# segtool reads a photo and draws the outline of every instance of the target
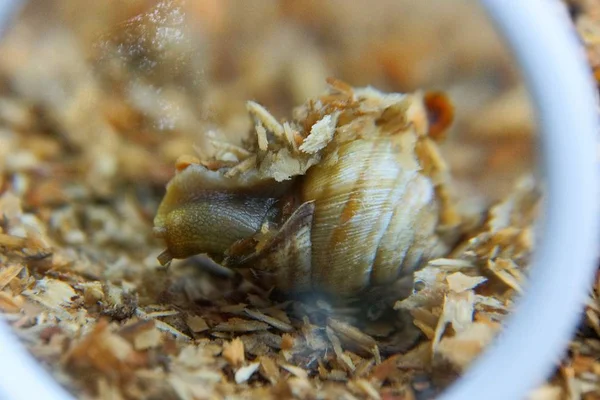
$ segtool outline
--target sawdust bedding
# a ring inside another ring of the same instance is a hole
[[[420,84],[417,66],[431,61],[409,45],[389,39],[386,46],[371,47],[350,33],[349,20],[363,15],[360,6],[321,9],[318,17],[293,3],[267,4],[248,22],[220,2],[200,1],[187,8],[169,1],[153,5],[137,0],[115,17],[100,4],[90,14],[106,16],[103,25],[127,18],[98,42],[95,25],[88,20],[74,21],[67,6],[60,12],[67,29],[43,28],[43,41],[35,35],[37,16],[33,11],[11,29],[2,45],[0,113],[0,312],[19,339],[62,386],[81,399],[321,398],[421,399],[433,397],[460,375],[497,334],[517,295],[524,291],[534,242],[533,225],[540,212],[540,187],[531,177],[516,179],[532,166],[523,162],[534,149],[533,129],[522,87],[510,80],[500,95],[471,117],[458,115],[458,132],[450,132],[445,152],[459,188],[469,196],[462,206],[472,216],[463,239],[449,255],[429,261],[416,275],[409,297],[397,299],[393,308],[378,320],[365,319],[359,310],[316,300],[277,297],[200,256],[176,262],[167,270],[156,261],[164,245],[152,236],[152,220],[176,159],[195,146],[206,152],[215,142],[236,141],[235,132],[248,131],[244,100],[255,98],[285,112],[297,101],[322,90],[322,75],[332,72],[352,82],[352,73],[345,70],[349,43],[376,57],[361,66],[365,79],[397,88]],[[600,275],[593,286],[582,323],[554,377],[530,395],[532,399],[595,398],[600,397]],[[245,32],[276,11],[319,30],[333,25],[345,39],[337,54],[321,44],[308,47],[295,30],[269,21],[269,36],[240,56],[224,48],[206,49],[212,57],[188,56],[198,42],[157,37],[157,31],[187,38],[181,24],[186,14],[203,19],[208,34],[232,44],[225,31]],[[594,1],[569,1],[575,23],[587,47],[592,65],[597,67],[600,9]],[[215,82],[193,86],[180,79],[207,70]],[[396,49],[414,55],[415,62],[400,65],[388,56]],[[474,85],[465,82],[456,92],[457,110]],[[504,57],[491,52],[484,56],[497,66]],[[442,69],[430,69],[441,81],[450,79]],[[482,163],[487,166],[486,176],[476,174]],[[148,67],[158,64],[173,75]],[[302,45],[303,52],[285,50]],[[49,57],[59,48],[61,57]],[[510,76],[510,65],[501,71]]]

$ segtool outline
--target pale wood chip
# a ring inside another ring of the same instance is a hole
[[[297,132],[294,131],[291,126],[289,122],[285,122],[284,121],[283,126],[285,137],[288,143],[293,149],[294,151],[298,151],[298,146],[295,139]]]
[[[175,167],[177,171],[182,171],[190,165],[195,164],[199,164],[202,162],[197,157],[190,155],[185,154],[187,155],[182,155],[178,157],[175,163]]]
[[[475,295],[475,301],[476,309],[491,308],[504,311],[508,309],[512,302],[506,301],[500,301],[499,299],[489,296]]]
[[[562,387],[558,385],[546,384],[530,392],[526,399],[529,400],[564,400],[564,392]]]
[[[432,354],[431,346],[425,342],[418,345],[413,349],[404,354],[399,355],[398,359],[396,361],[396,367],[406,370],[414,369],[419,370],[424,370],[430,367]]]
[[[228,142],[213,139],[209,141],[215,148],[218,152],[219,155],[224,155],[222,154],[228,153],[234,155],[238,159],[245,159],[251,155],[251,152],[244,148]],[[216,156],[218,159],[222,159],[222,156]]]
[[[273,133],[278,137],[282,136],[284,132],[284,128],[283,127],[272,114],[271,114],[261,105],[253,101],[248,101],[246,104],[247,109],[257,120],[261,122],[264,127]]]
[[[291,325],[291,321],[289,317],[285,311],[279,308],[275,307],[268,307],[270,308],[265,308],[261,310],[263,312],[268,315],[284,322]]]
[[[327,325],[337,333],[357,343],[358,344],[367,348],[371,348],[376,345],[377,342],[370,336],[361,331],[357,328],[344,322],[331,318],[327,320]]]
[[[576,374],[583,374],[587,372],[593,371],[596,362],[594,358],[589,356],[584,356],[579,354],[575,354],[572,359],[571,365],[573,369]]]
[[[343,370],[339,369],[334,369],[328,372],[327,378],[328,380],[337,381],[346,381],[348,378],[347,372]]]
[[[375,364],[375,360],[376,359],[373,358],[369,359],[364,359],[358,363],[354,372],[354,376],[357,377],[362,377],[368,375],[372,369]]]
[[[172,373],[168,375],[167,380],[179,398],[183,400],[194,400],[202,398],[210,398],[214,390],[212,386],[207,384],[201,380],[193,379],[195,377],[188,377],[181,374]]]
[[[7,266],[0,269],[0,291],[13,279],[21,272],[24,266],[20,264],[12,264]]]
[[[313,386],[309,380],[305,377],[299,377],[296,376],[289,378],[286,382],[289,388],[291,394],[294,398],[301,399],[306,399],[315,398],[315,390]]]
[[[259,123],[255,126],[255,130],[257,135],[257,142],[260,150],[265,152],[268,148],[268,142],[266,129],[264,127],[261,123]]]
[[[225,359],[228,363],[234,367],[238,367],[244,363],[245,359],[245,355],[244,344],[240,338],[236,338],[230,342],[224,344],[222,354]]]
[[[38,281],[36,287],[36,291],[38,291],[38,296],[46,302],[53,305],[55,307],[69,305],[77,295],[77,294],[71,285],[65,282],[58,280],[49,278],[45,278]]]
[[[414,318],[413,323],[416,321],[419,321],[419,323],[429,327],[435,329],[439,319],[439,315],[434,314],[430,309],[422,308],[416,308],[410,311],[411,316]]]
[[[21,250],[26,247],[28,242],[27,238],[1,233],[0,234],[0,246],[16,250]]]
[[[67,319],[72,319],[75,317],[68,310],[68,309],[72,302],[77,296],[77,294],[73,288],[68,284],[59,280],[48,278],[40,279],[33,290],[26,290],[22,292],[22,295],[40,304],[50,310],[54,312],[62,318]]]
[[[231,335],[229,332],[217,332],[213,331],[212,333],[211,331],[211,336],[215,338],[228,339],[232,336]]]
[[[281,375],[276,363],[271,357],[267,356],[259,356],[260,368],[260,372],[263,377],[268,380],[271,384],[275,384],[279,380]]]
[[[212,364],[215,360],[215,356],[222,352],[221,346],[208,342],[204,342],[204,345],[199,345],[191,343],[183,344],[180,348],[180,350],[176,357],[170,357],[173,359],[175,368],[185,369],[187,371],[193,370],[195,371],[199,370],[208,365]],[[213,369],[213,373],[219,374],[219,372]]]
[[[345,354],[342,348],[341,343],[339,339],[335,334],[332,329],[328,326],[326,329],[326,333],[328,338],[332,344],[335,353],[338,360],[345,370],[352,373],[355,369],[355,365],[347,354]]]
[[[219,311],[223,313],[240,314],[244,312],[247,306],[247,305],[243,303],[239,303],[237,304],[231,304],[223,306],[219,308]]]
[[[473,291],[465,291],[467,292],[457,293],[451,292],[446,295],[443,307],[443,311],[436,327],[435,334],[432,343],[432,349],[435,351],[438,344],[445,330],[447,324],[451,323],[454,330],[459,333],[468,328],[473,322],[474,305],[475,299]]]
[[[152,327],[153,328],[144,330],[138,334],[134,338],[134,348],[137,350],[146,350],[152,348],[158,347],[162,342],[162,335],[158,328]]]
[[[399,310],[410,310],[421,307],[426,307],[431,308],[442,304],[444,300],[444,296],[448,289],[445,280],[446,273],[438,267],[430,267],[428,266],[414,273],[414,284],[424,286],[418,290],[415,290],[410,296],[405,299],[397,301],[394,305],[394,309]]]
[[[134,352],[133,346],[125,339],[119,335],[115,334],[111,332],[107,332],[103,337],[104,343],[102,348],[107,349],[120,361],[125,361],[133,356]]]
[[[307,379],[308,377],[308,373],[303,369],[299,367],[290,364],[284,363],[279,363],[279,366],[283,369],[289,372],[293,375],[301,379]]]
[[[299,146],[299,150],[305,153],[314,154],[325,147],[333,138],[338,117],[339,112],[324,116],[311,127],[310,134],[304,139],[303,143]]]
[[[594,312],[599,313],[600,313],[600,305],[596,299],[592,298],[588,298],[586,301],[586,306],[594,311]]]
[[[378,382],[383,382],[391,377],[395,376],[405,370],[421,370],[431,367],[431,359],[432,357],[431,346],[429,342],[423,342],[413,349],[404,354],[397,354],[388,358],[378,365],[374,366],[369,377],[370,380]]]
[[[186,322],[188,326],[192,332],[197,333],[205,331],[209,329],[209,327],[203,318],[199,316],[193,315],[188,315],[186,319]]]
[[[180,312],[175,310],[165,310],[163,311],[158,311],[150,312],[145,314],[146,318],[150,318],[151,319],[163,317],[178,315]]]
[[[245,159],[241,162],[229,170],[225,173],[225,177],[229,178],[243,173],[248,171],[255,167],[257,162],[257,156],[253,155]]]
[[[332,77],[328,77],[327,76],[326,81],[330,88],[336,91],[343,93],[347,95],[352,96],[354,95],[354,88],[349,84],[348,83],[336,78]]]
[[[11,294],[4,292],[0,292],[0,310],[8,314],[12,313],[16,313],[20,312],[23,306],[23,301],[21,296],[17,296],[13,297]],[[5,317],[7,316],[2,316]]]
[[[245,348],[246,346],[246,351],[256,355],[263,355],[258,352],[262,352],[266,353],[270,351],[270,349],[274,349],[278,350],[281,349],[281,336],[268,331],[259,331],[253,333],[241,336],[240,337],[244,342]]]
[[[488,269],[497,277],[508,286],[513,289],[518,293],[523,293],[523,289],[519,281],[515,277],[515,275],[510,273],[507,269],[502,269],[502,267],[508,268],[507,264],[502,264],[498,265],[494,260],[489,259],[487,263]]]
[[[467,367],[493,339],[497,330],[492,325],[476,322],[471,324],[462,331],[458,333],[453,337],[444,337],[436,348],[436,352],[451,362],[458,367],[463,368]]]
[[[258,369],[260,365],[260,363],[258,362],[254,362],[237,370],[234,377],[235,381],[235,382],[239,384],[247,381]]]
[[[413,324],[422,331],[425,336],[426,336],[428,340],[433,340],[435,336],[435,329],[430,326],[426,323],[420,320],[413,320]]]
[[[428,261],[428,266],[444,267],[448,269],[452,269],[454,268],[458,269],[467,268],[474,268],[475,264],[470,261],[466,260],[458,259],[442,258],[438,258],[433,260]]]
[[[98,398],[101,400],[122,400],[125,398],[121,394],[121,390],[117,385],[109,383],[107,379],[103,377],[100,377],[97,382]]]
[[[514,262],[514,261],[507,259],[497,259],[496,262],[497,266],[506,263],[507,266],[503,268],[508,272],[521,284],[525,282],[526,278],[525,276]]]
[[[327,379],[329,372],[325,366],[323,361],[319,359],[318,361],[318,365],[317,369],[319,376],[319,378],[324,380]]]
[[[376,364],[380,364],[382,361],[378,345],[374,345],[370,350],[373,355],[374,359]]]
[[[249,316],[254,319],[264,322],[284,332],[291,332],[295,329],[291,325],[282,321],[267,315],[257,310],[245,309],[244,312]]]
[[[592,310],[588,309],[587,311],[586,309],[586,316],[590,324],[598,336],[600,336],[600,318],[597,313],[596,313]]]
[[[456,272],[446,277],[448,284],[448,289],[458,293],[463,292],[467,290],[472,289],[477,286],[486,281],[487,281],[487,278],[480,276],[469,276],[464,274],[460,272]]]
[[[227,322],[223,322],[213,327],[212,331],[233,332],[246,332],[261,331],[269,329],[269,325],[263,322],[259,321],[253,321],[237,318],[230,318]]]
[[[79,285],[83,288],[84,298],[87,304],[93,304],[104,299],[104,291],[101,282],[94,281],[92,282],[85,282]]]
[[[269,301],[262,296],[257,295],[252,293],[247,294],[247,298],[250,304],[255,307],[260,308],[265,308],[270,306],[271,304]]]
[[[283,350],[290,350],[294,347],[295,341],[294,337],[291,335],[286,333],[282,335],[281,348]]]
[[[181,339],[188,340],[192,340],[189,336],[170,325],[164,322],[157,319],[153,319],[155,323],[157,328],[163,331],[170,333],[174,336]],[[138,308],[135,312],[138,317],[145,320],[152,320],[147,315],[147,314]]]
[[[365,395],[370,399],[378,400],[382,399],[379,393],[375,387],[368,381],[364,379],[359,379],[353,382],[356,387]]]
[[[131,344],[123,338],[110,332],[108,321],[103,319],[93,326],[90,332],[76,342],[72,343],[71,347],[64,356],[62,362],[70,364],[74,366],[92,366],[96,370],[105,372],[112,371],[122,372],[125,365],[123,361],[131,357],[134,351]]]
[[[560,370],[566,384],[566,388],[568,393],[568,399],[583,399],[581,388],[579,383],[576,379],[574,370],[569,366],[561,366]]]

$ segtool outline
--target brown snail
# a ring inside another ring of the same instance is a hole
[[[452,229],[460,222],[448,196],[448,171],[434,141],[450,122],[452,109],[444,94],[385,94],[370,87],[355,89],[337,80],[329,80],[330,92],[295,109],[292,121],[280,123],[260,105],[249,101],[248,109],[255,122],[255,131],[244,148],[224,144],[209,161],[185,156],[178,161],[176,175],[167,186],[167,191],[155,218],[155,233],[167,243],[167,249],[158,258],[165,265],[175,258],[184,258],[205,252],[227,267],[250,270],[259,283],[286,291],[301,292],[315,290],[342,296],[352,296],[370,287],[389,284],[411,273],[429,259],[448,252]]]

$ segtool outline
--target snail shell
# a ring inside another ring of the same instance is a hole
[[[258,104],[249,101],[248,108],[255,122],[255,133],[244,149],[222,144],[221,153],[209,160],[186,158],[179,161],[176,175],[170,183],[155,219],[155,233],[166,241],[167,249],[159,258],[162,263],[200,253],[207,253],[228,267],[250,270],[260,283],[287,291],[299,292],[317,290],[340,296],[353,296],[370,287],[390,284],[420,267],[429,259],[447,253],[459,221],[448,193],[448,170],[430,133],[435,132],[437,138],[449,122],[450,105],[443,95],[385,94],[371,88],[354,89],[340,81],[330,80],[330,92],[295,109],[293,121],[282,124]]]

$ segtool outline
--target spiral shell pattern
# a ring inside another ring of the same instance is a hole
[[[449,173],[433,139],[427,135],[431,127],[427,112],[427,95],[384,94],[372,88],[354,89],[333,80],[330,92],[294,110],[294,120],[282,124],[257,103],[249,102],[248,109],[255,123],[253,141],[239,153],[247,156],[231,164],[199,161],[186,164],[171,183],[164,201],[155,221],[155,229],[168,243],[166,260],[199,252],[212,252],[200,238],[185,241],[186,229],[195,235],[220,235],[219,249],[228,246],[221,261],[229,267],[248,270],[263,285],[296,292],[315,290],[342,296],[353,296],[370,287],[387,285],[411,273],[429,259],[446,253],[453,239],[452,231],[460,222],[449,195]],[[236,229],[233,213],[237,208],[244,217]],[[169,212],[184,220],[168,226]],[[443,98],[435,96],[438,115]],[[203,183],[199,176],[211,176],[210,184]],[[186,242],[186,252],[172,252]],[[241,195],[248,197],[240,206]],[[220,165],[214,171],[208,165]],[[226,223],[219,226],[219,217]],[[191,216],[186,223],[185,212]]]

